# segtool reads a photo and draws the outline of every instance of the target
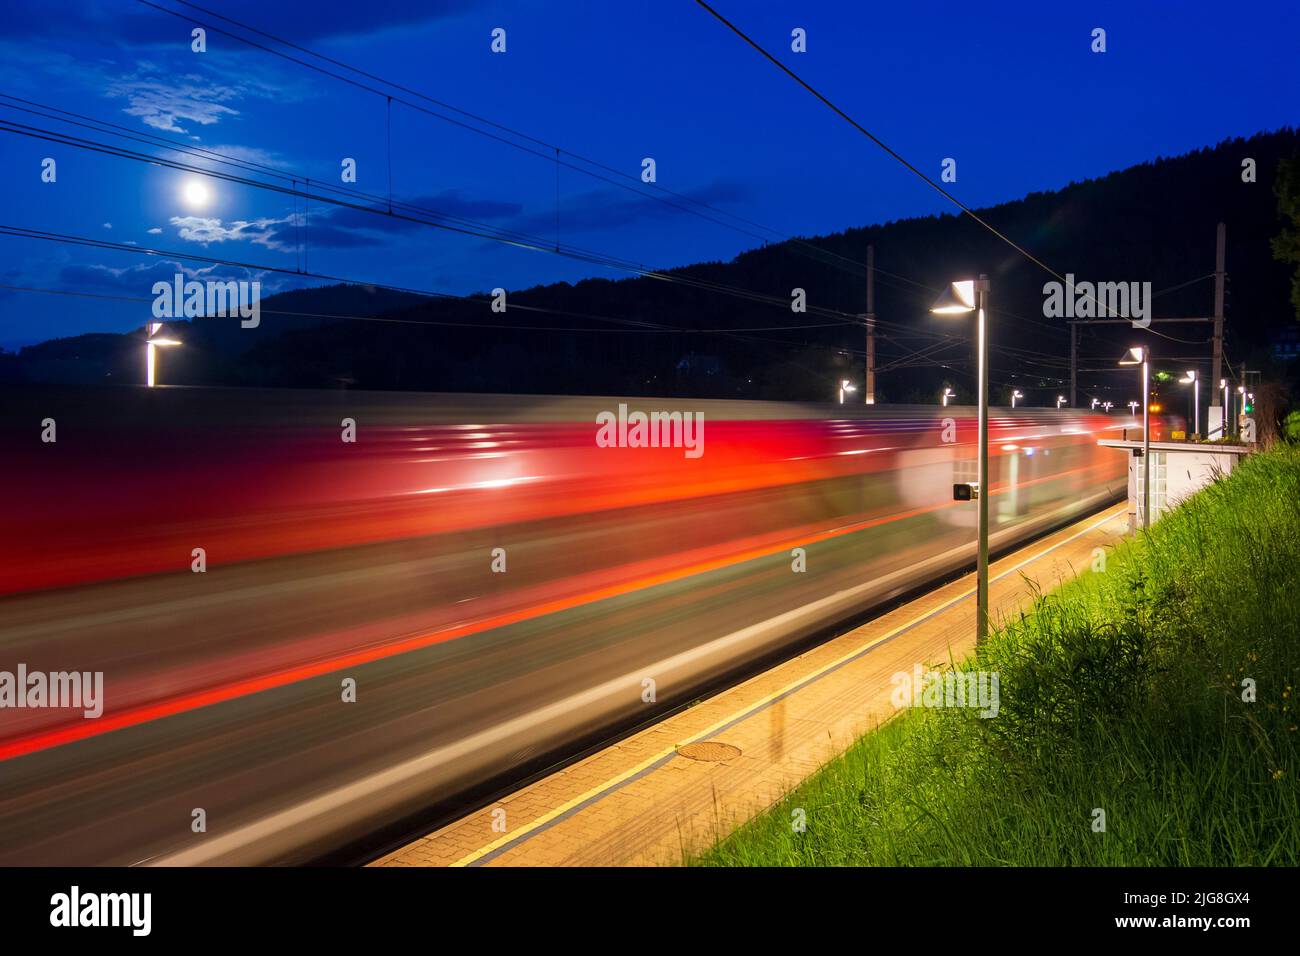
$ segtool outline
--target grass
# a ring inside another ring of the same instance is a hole
[[[1255,456],[1107,556],[1104,572],[1086,574],[1036,601],[1028,612],[996,632],[966,667],[1000,674],[1000,711],[986,720],[969,708],[914,708],[859,741],[771,809],[690,862],[700,866],[949,865],[1084,866],[1299,865],[1300,861],[1300,799],[1296,689],[1300,675],[1300,449],[1289,446]],[[1246,679],[1255,681],[1255,701],[1242,700]],[[1104,833],[1093,828],[1097,808],[1105,811]],[[793,824],[801,810],[807,825],[800,833]]]

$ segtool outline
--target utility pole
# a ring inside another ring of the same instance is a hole
[[[1207,437],[1214,432],[1212,420],[1215,407],[1220,407],[1220,392],[1218,384],[1222,374],[1222,361],[1225,282],[1226,224],[1222,222],[1217,225],[1215,280],[1213,323],[1213,341],[1211,381],[1211,409],[1209,413],[1211,421],[1207,423]],[[1227,437],[1230,408],[1221,407],[1221,426],[1220,437]]]
[[[1077,406],[1076,396],[1077,374],[1078,330],[1076,323],[1070,323],[1070,381],[1069,404],[1072,408]]]
[[[864,381],[865,405],[875,405],[875,324],[874,301],[874,246],[869,244],[867,253],[866,334],[865,383]]]

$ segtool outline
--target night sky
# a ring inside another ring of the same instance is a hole
[[[944,200],[800,89],[693,2],[381,2],[206,0],[202,6],[517,131],[507,132],[384,87],[534,153],[410,108],[386,99],[209,30],[206,53],[191,52],[192,26],[221,27],[304,59],[312,59],[172,0],[155,0],[183,18],[133,0],[92,3],[7,0],[0,29],[0,92],[41,106],[0,99],[0,119],[203,166],[205,161],[12,108],[58,109],[265,165],[276,172],[378,195],[393,197],[484,228],[556,243],[557,145],[566,164],[577,154],[617,170],[593,170],[624,185],[559,168],[559,243],[659,268],[730,257],[761,242],[947,210]],[[983,206],[1300,120],[1300,7],[1292,3],[1131,2],[992,3],[716,2],[717,8],[902,154],[937,179],[944,157],[957,159],[955,194],[971,206]],[[302,232],[309,270],[354,280],[457,294],[624,273],[605,266],[316,202],[300,229],[291,197],[241,184],[207,181],[207,200],[186,195],[198,175],[0,131],[0,223],[291,270],[302,264]],[[0,236],[0,283],[148,300],[153,282],[178,270],[174,258]],[[148,318],[148,303],[0,291],[0,345],[9,349],[58,336],[137,328]],[[756,223],[725,226],[651,199],[639,179],[645,156],[656,161],[658,185]],[[315,282],[297,276],[181,261],[202,276],[262,279],[264,294]],[[357,160],[357,184],[339,181],[343,157]],[[1107,30],[1107,53],[1090,52],[1094,27]],[[790,33],[805,28],[808,52],[790,52]],[[45,157],[57,161],[57,183],[40,181]],[[506,53],[490,51],[494,28],[506,30]]]

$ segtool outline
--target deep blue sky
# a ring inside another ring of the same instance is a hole
[[[768,2],[717,0],[717,7],[901,153],[935,177],[945,156],[958,160],[957,195],[974,207],[1300,120],[1300,7],[1293,3],[1133,2],[974,3]],[[638,177],[643,156],[656,158],[659,184],[791,235],[809,235],[947,209],[939,197],[799,89],[690,0],[571,2],[207,0],[201,5]],[[190,23],[130,0],[7,1],[0,33],[0,92],[338,184],[341,158],[357,159],[360,190],[386,193],[385,100],[209,31],[207,53],[190,52]],[[0,132],[0,223],[291,268],[297,260],[290,198],[241,185],[213,182],[211,202],[197,209],[182,198],[191,175]],[[330,212],[316,205],[309,230],[309,268],[358,280],[459,293],[621,272],[361,213]],[[554,241],[555,164],[399,105],[392,112],[392,179],[395,198]],[[566,169],[560,175],[560,241],[658,267],[733,256],[758,240]],[[0,236],[0,283],[148,298],[154,279],[177,271],[171,260]],[[0,346],[11,348],[61,335],[136,328],[148,318],[148,305],[0,291]],[[0,117],[162,155],[166,151],[1,108]],[[293,287],[299,279],[266,273],[264,292]],[[41,159],[58,160],[58,183],[40,182]],[[792,28],[807,29],[808,53],[790,52]],[[1090,53],[1092,28],[1106,28],[1108,52]],[[507,53],[489,51],[495,27],[507,30]],[[243,271],[218,268],[210,274],[247,277]],[[193,21],[225,25],[192,9]]]

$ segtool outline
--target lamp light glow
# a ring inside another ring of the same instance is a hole
[[[163,323],[151,322],[146,325],[146,387],[155,387],[156,383],[157,358],[156,349],[160,347],[174,347],[182,344],[180,340],[161,334],[164,329]]]

